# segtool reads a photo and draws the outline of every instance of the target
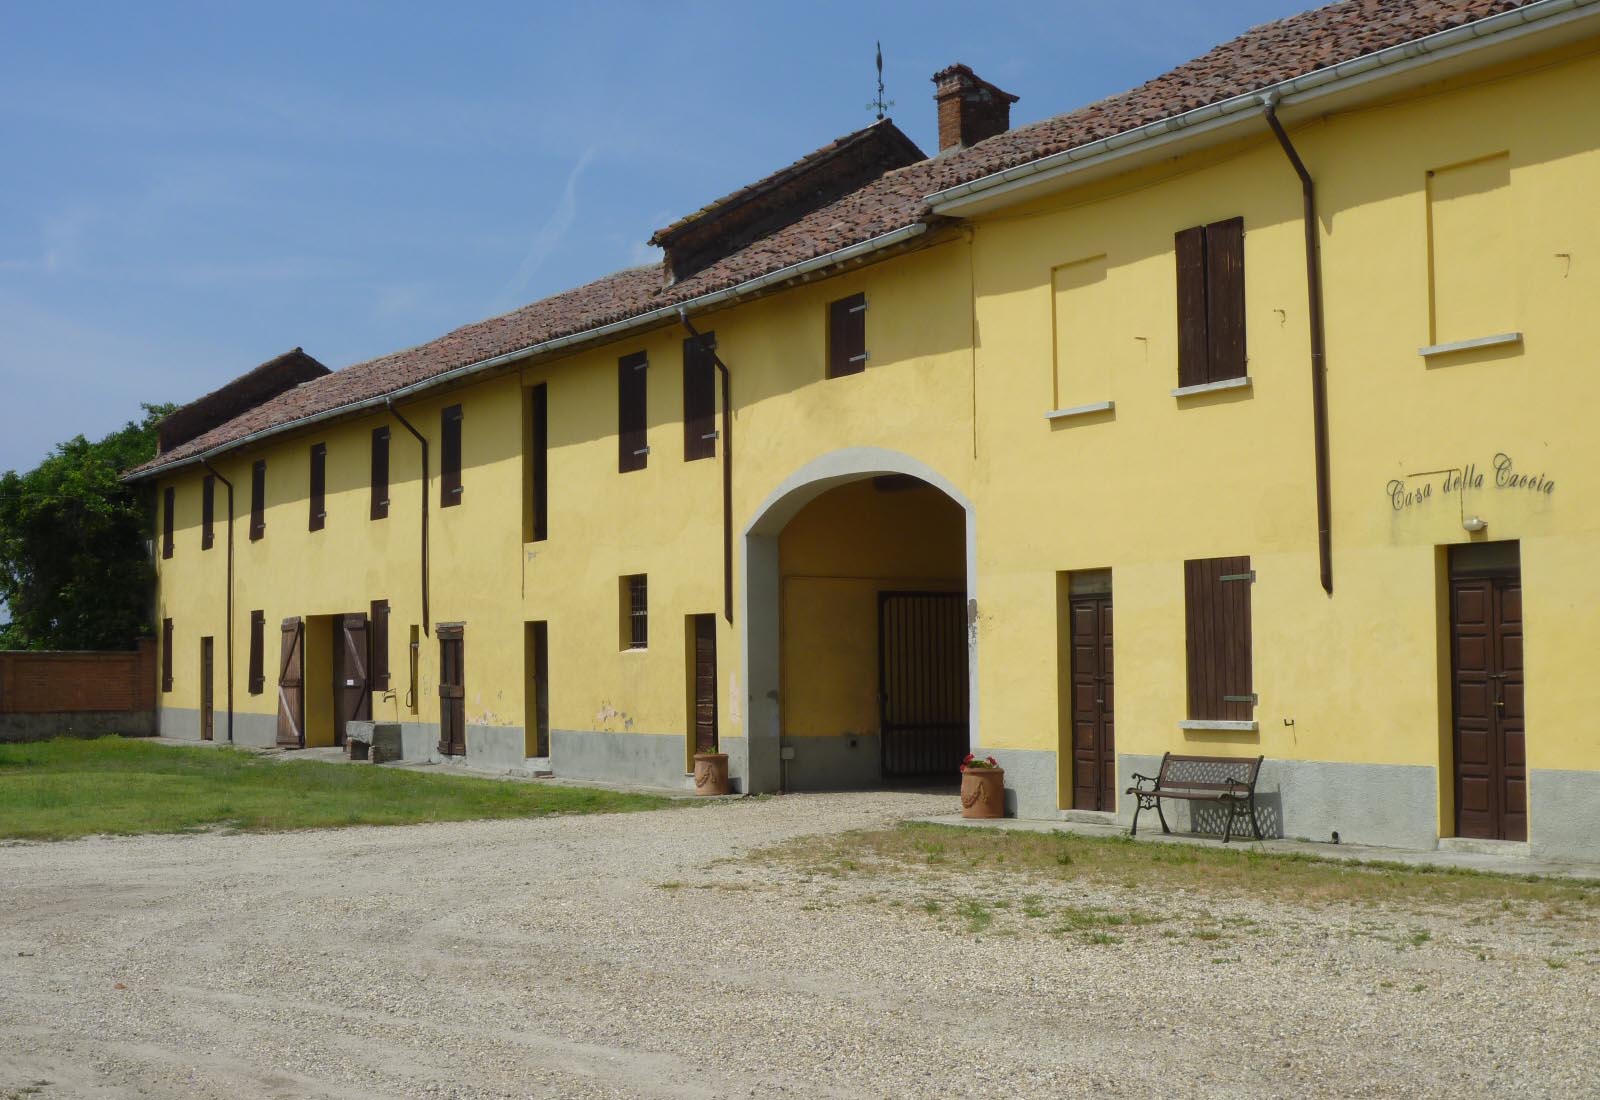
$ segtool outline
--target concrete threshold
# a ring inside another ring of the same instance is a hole
[[[1570,863],[1535,859],[1513,850],[1422,850],[1283,839],[1257,840],[1235,836],[1226,847],[1251,851],[1354,862],[1377,862],[1423,868],[1440,868],[1515,876],[1538,876],[1600,882],[1600,864]],[[1127,827],[1114,824],[1071,820],[997,819],[965,819],[959,813],[911,819],[920,823],[973,828],[1104,837],[1128,837]],[[1155,832],[1142,832],[1134,839],[1138,842],[1182,844],[1223,848],[1220,837],[1192,834],[1162,834],[1157,826]]]

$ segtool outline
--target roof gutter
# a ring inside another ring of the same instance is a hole
[[[370,409],[393,408],[393,403],[530,357],[618,337],[642,329],[675,322],[688,313],[721,306],[782,283],[892,248],[924,234],[930,226],[924,222],[916,222],[851,245],[685,301],[658,307],[643,314],[552,339],[458,367],[401,388],[253,432],[172,463],[159,466],[122,478],[127,482],[135,482],[196,465],[258,441]]]
[[[1107,137],[933,193],[926,198],[935,214],[956,215],[977,202],[1067,175],[1188,136],[1258,118],[1264,96],[1286,107],[1350,88],[1381,76],[1395,74],[1475,49],[1600,14],[1600,0],[1537,0],[1523,7],[1406,42]]]

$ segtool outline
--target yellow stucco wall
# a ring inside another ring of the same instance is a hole
[[[985,747],[1056,751],[1060,743],[1056,584],[1060,571],[1110,568],[1117,610],[1119,752],[1220,751],[1293,760],[1439,765],[1448,697],[1440,693],[1440,546],[1467,541],[1462,512],[1487,519],[1489,538],[1520,539],[1527,618],[1529,766],[1600,770],[1595,677],[1600,517],[1581,475],[1600,463],[1600,444],[1577,418],[1600,401],[1600,373],[1593,369],[1600,284],[1600,122],[1570,105],[1595,101],[1600,69],[1590,45],[1291,127],[1318,184],[1327,304],[1335,597],[1318,586],[1302,224],[1298,183],[1263,124],[1260,135],[981,217],[923,250],[696,318],[734,372],[735,528],[741,532],[776,488],[809,461],[846,448],[885,447],[934,469],[974,504],[979,695]],[[552,729],[686,737],[684,616],[721,610],[720,461],[683,461],[681,329],[673,326],[401,407],[434,442],[432,617],[466,623],[468,724],[521,727],[524,713],[524,622],[549,622]],[[436,645],[423,639],[416,715],[407,709],[406,628],[419,622],[417,444],[400,426],[377,414],[228,456],[217,465],[237,486],[236,706],[265,716],[274,710],[278,622],[286,615],[331,615],[389,599],[395,693],[374,703],[375,717],[436,722]],[[1185,732],[1184,559],[1251,555],[1257,733]],[[1174,231],[1240,215],[1244,223],[1249,389],[1177,398]],[[198,636],[221,631],[224,547],[199,551],[199,474],[178,475],[177,556],[161,564],[160,608],[177,626],[173,707],[197,706]],[[526,387],[549,384],[549,539],[524,544]],[[649,355],[649,466],[617,473],[617,358],[640,350]],[[849,378],[824,378],[826,303],[860,290],[868,296],[869,369]],[[810,640],[832,620],[854,661],[808,662],[848,690],[876,637],[813,593],[796,609],[785,588],[785,622]],[[1477,239],[1428,173],[1485,161],[1504,166],[1505,186],[1476,205],[1504,221]],[[438,508],[438,409],[464,404],[464,503]],[[738,631],[718,616],[722,737],[742,736],[746,709]],[[795,526],[784,568],[837,531],[861,531],[865,487]],[[651,648],[629,652],[619,643],[619,576],[649,575]],[[788,732],[839,732],[869,719],[822,693],[784,713]],[[368,520],[368,433],[392,423],[390,518]],[[306,531],[307,451],[328,443],[328,527]],[[267,610],[267,692],[244,693],[249,610]],[[262,453],[269,461],[267,538],[246,540],[250,461]],[[1520,330],[1521,344],[1423,359],[1424,344]],[[1495,455],[1557,482],[1553,494],[1495,488]],[[1484,488],[1448,494],[1438,470],[1476,465]],[[937,563],[907,567],[959,582],[965,568],[941,546]],[[1115,411],[1047,422],[1051,409],[1105,400]]]

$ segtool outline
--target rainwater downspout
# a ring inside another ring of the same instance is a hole
[[[235,567],[234,538],[234,492],[232,483],[215,469],[208,460],[202,460],[203,467],[226,487],[228,514],[226,572],[226,625],[225,648],[226,676],[227,738],[230,743],[234,741],[234,585]]]
[[[1276,115],[1277,93],[1270,93],[1262,97],[1265,118],[1302,184],[1309,322],[1316,508],[1318,529],[1318,547],[1321,585],[1330,596],[1333,591],[1330,526],[1329,450],[1327,418],[1325,330],[1317,211],[1314,182]]]
[[[721,384],[722,497],[724,617],[731,626],[734,619],[732,480],[733,474],[733,451],[731,409],[731,383],[729,370],[717,354],[715,348],[711,346],[710,351],[713,363],[719,372]],[[678,307],[679,320],[694,340],[703,344],[703,337],[689,319],[685,308]]]
[[[420,574],[423,636],[428,636],[429,632],[429,484],[429,447],[427,439],[396,409],[392,398],[386,398],[385,403],[390,414],[416,438],[421,448],[421,563]]]

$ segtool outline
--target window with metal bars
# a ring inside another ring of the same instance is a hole
[[[640,650],[648,648],[648,601],[647,574],[639,574],[622,577],[622,644],[624,649]]]

